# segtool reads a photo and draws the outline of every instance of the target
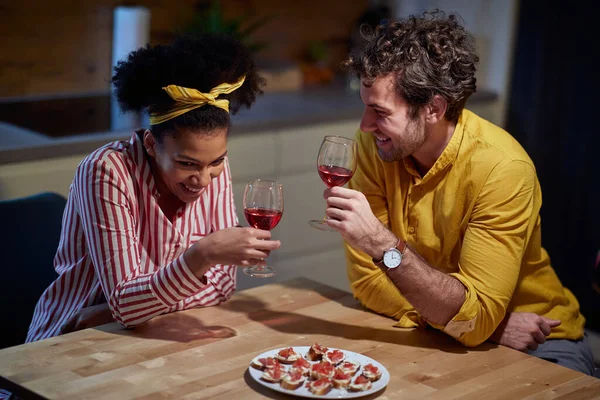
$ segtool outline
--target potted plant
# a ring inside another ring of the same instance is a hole
[[[268,43],[262,41],[255,41],[252,36],[255,32],[269,22],[272,17],[268,16],[257,17],[249,14],[229,18],[225,17],[219,0],[201,0],[196,2],[194,7],[196,11],[191,21],[184,27],[183,31],[187,33],[224,33],[232,36],[244,43],[252,52],[257,53],[266,48]]]
[[[318,85],[328,83],[334,77],[334,73],[329,65],[330,57],[330,53],[328,45],[322,41],[315,41],[310,43],[309,43],[306,49],[301,66],[305,86],[306,85]]]

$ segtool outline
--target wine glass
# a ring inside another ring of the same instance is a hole
[[[348,182],[352,177],[356,169],[357,157],[357,142],[352,139],[340,136],[325,136],[320,147],[317,160],[317,167],[319,175],[323,182],[329,187],[342,186]],[[313,227],[320,230],[333,231],[327,224],[327,215],[325,218],[318,220],[312,220],[308,223]]]
[[[257,179],[247,183],[245,189],[243,201],[245,219],[253,227],[257,229],[268,230],[272,230],[279,222],[283,213],[283,186],[280,182],[269,180]],[[243,268],[243,272],[249,276],[265,278],[274,276],[275,272],[273,268],[268,266],[263,266],[255,265]]]

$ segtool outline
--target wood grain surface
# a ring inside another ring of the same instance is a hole
[[[467,349],[446,335],[433,330],[393,328],[394,320],[363,310],[351,294],[305,279],[298,279],[287,282],[267,285],[237,293],[229,302],[217,307],[188,310],[158,317],[135,329],[126,330],[116,324],[110,324],[28,344],[0,350],[0,385],[11,389],[25,398],[80,399],[290,399],[288,395],[277,393],[254,382],[246,369],[253,357],[267,350],[287,346],[308,346],[315,342],[364,354],[384,364],[392,376],[389,385],[381,391],[365,398],[438,399],[585,399],[600,398],[600,380],[508,348],[486,343],[475,349]]]

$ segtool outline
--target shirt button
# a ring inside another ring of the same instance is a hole
[[[415,232],[415,228],[411,226],[411,227],[408,228],[408,232],[411,234],[413,234]]]

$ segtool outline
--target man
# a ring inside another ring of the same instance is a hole
[[[454,15],[425,13],[422,17],[413,17],[377,28],[363,51],[347,60],[346,66],[361,78],[360,95],[366,106],[357,137],[359,147],[358,168],[348,188],[336,187],[326,190],[328,224],[341,233],[346,242],[349,278],[354,295],[368,308],[397,319],[399,327],[435,327],[470,347],[490,340],[589,374],[593,373],[593,356],[584,334],[584,320],[575,296],[560,283],[541,244],[540,220],[541,192],[533,163],[518,142],[506,132],[464,108],[467,99],[476,89],[474,40]]]

